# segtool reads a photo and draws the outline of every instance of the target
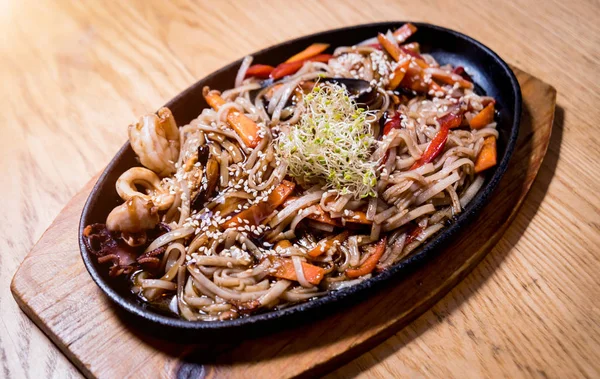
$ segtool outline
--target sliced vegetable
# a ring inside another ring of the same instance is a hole
[[[329,54],[321,54],[312,58],[304,60],[291,62],[287,63],[282,63],[279,65],[271,72],[270,77],[275,80],[276,80],[295,73],[302,68],[303,64],[308,61],[315,62],[328,62],[333,56]]]
[[[429,144],[426,150],[420,158],[410,168],[411,171],[422,166],[434,160],[443,150],[445,146],[449,132],[448,126],[442,125],[440,129],[433,139]]]
[[[462,113],[457,113],[451,112],[437,119],[437,120],[441,127],[445,127],[449,129],[452,129],[460,127],[462,123],[464,117]]]
[[[367,224],[372,224],[372,221],[366,218],[366,213],[361,211],[354,211],[352,216],[343,216],[339,218],[331,218],[328,212],[325,212],[318,203],[315,207],[315,212],[311,214],[306,216],[306,218],[326,224],[338,227],[342,227],[343,225],[342,220],[344,223]],[[291,196],[286,199],[283,205],[286,206],[299,198]]]
[[[409,89],[414,91],[418,93],[426,93],[429,91],[429,87],[425,82],[424,74],[423,70],[419,67],[414,67],[414,65],[410,65],[403,79],[400,84],[400,87]]]
[[[409,48],[406,48],[407,45],[402,45],[401,47],[400,45],[400,50],[405,53],[411,56],[411,57],[425,61],[425,60],[421,54],[420,53]],[[427,67],[429,66],[428,64]]]
[[[417,29],[414,25],[410,23],[406,23],[395,31],[394,30],[393,34],[396,39],[398,43],[404,43],[409,37],[415,33],[416,33]]]
[[[382,239],[375,244],[371,246],[372,251],[370,256],[357,268],[350,268],[346,270],[346,275],[350,278],[357,278],[366,275],[370,273],[374,270],[376,266],[383,254],[385,250],[387,239],[387,237],[383,237]]]
[[[288,240],[280,240],[282,241],[278,241],[274,247],[275,250],[288,248],[292,246],[292,243]]]
[[[249,67],[246,72],[245,77],[255,77],[259,78],[264,79],[268,78],[271,73],[274,69],[274,67],[272,66],[260,64],[256,64]]]
[[[420,54],[410,49],[400,47],[396,42],[389,40],[383,33],[379,33],[377,38],[379,42],[392,58],[397,62],[407,58],[412,58],[412,60],[422,68],[428,68],[429,66],[424,59]]]
[[[417,42],[414,42],[410,43],[404,44],[400,46],[402,50],[409,50],[415,53],[419,53],[420,55],[420,44]]]
[[[208,160],[210,155],[210,150],[209,145],[205,144],[200,146],[199,145],[197,152],[197,162],[199,162],[202,166],[206,166]]]
[[[414,227],[407,236],[404,244],[405,246],[411,243],[420,235],[423,230],[423,228],[422,227],[417,225],[417,226]]]
[[[279,206],[284,203],[285,199],[293,192],[295,185],[294,183],[286,180],[283,180],[270,194],[266,202],[262,202],[255,204],[235,215],[229,220],[222,225],[225,229],[243,225],[255,226],[259,225]]]
[[[278,278],[297,281],[297,277],[294,265],[291,259],[283,258],[276,258],[274,261],[274,266],[276,267],[276,271],[272,275]],[[318,285],[324,277],[325,273],[325,269],[302,261],[301,265],[306,280],[313,285]]]
[[[407,72],[410,64],[410,59],[405,59],[396,66],[388,84],[389,88],[393,90],[397,88],[400,84]]]
[[[489,136],[485,137],[483,146],[476,160],[474,169],[476,174],[496,165],[497,161],[496,136]]]
[[[401,123],[400,112],[396,112],[392,117],[392,118],[387,121],[384,126],[383,131],[383,135],[388,135],[392,130],[401,128]]]
[[[329,214],[322,209],[318,204],[316,207],[316,213],[313,213],[306,217],[312,220],[331,225],[341,227],[342,225],[340,221],[336,219],[331,218]]]
[[[224,217],[233,213],[237,211],[239,205],[244,203],[247,200],[242,198],[236,197],[228,197],[223,203],[219,203],[213,210],[213,213],[220,212],[220,217]]]
[[[493,101],[485,107],[476,115],[472,118],[469,124],[472,129],[480,129],[484,127],[493,122],[494,116],[495,107]]]
[[[318,242],[316,246],[307,254],[312,257],[317,257],[324,253],[333,248],[336,242],[340,244],[348,238],[349,232],[345,231],[337,235],[327,238],[326,238]]]
[[[291,75],[298,71],[301,68],[305,61],[297,61],[289,63],[283,63],[279,65],[271,72],[270,77],[275,80],[282,78],[286,76]]]
[[[448,72],[442,69],[438,68],[430,67],[425,70],[426,74],[430,75],[435,79],[441,82],[452,85],[458,83],[460,87],[467,88],[473,88],[473,83],[464,79],[461,75],[455,74],[451,72]]]
[[[372,43],[364,45],[365,46],[371,47],[376,49],[381,50],[383,49],[381,45],[382,44],[376,43]]]
[[[418,160],[411,166],[410,171],[432,161],[443,151],[449,133],[449,129],[458,128],[462,123],[464,115],[451,112],[446,115],[437,119],[437,120],[440,125],[440,129],[419,160]]]
[[[219,108],[227,102],[220,96],[220,92],[215,90],[209,90],[208,87],[204,87],[203,92],[203,94],[209,106],[211,106],[213,109],[218,111]]]
[[[268,197],[267,201],[273,209],[277,208],[284,203],[286,199],[290,196],[294,189],[296,185],[292,182],[287,180],[283,180],[271,193]]]
[[[359,211],[353,211],[353,212],[352,216],[344,216],[341,218],[344,222],[349,223],[367,224],[369,225],[373,223],[373,221],[368,219],[367,220],[366,214],[365,212]]]
[[[495,99],[492,97],[486,96],[482,96],[481,99],[481,103],[484,107],[490,104],[490,103],[494,103],[495,105]]]
[[[256,226],[261,224],[274,210],[265,202],[260,202],[262,203],[255,204],[248,208],[232,216],[232,218],[223,224],[223,228],[226,229],[235,227],[248,225],[249,226]]]
[[[227,120],[230,125],[242,139],[247,146],[253,148],[257,146],[260,141],[258,125],[244,114],[232,108],[227,115]],[[214,90],[210,91],[206,86],[203,91],[203,94],[207,102],[214,110],[218,110],[221,106],[225,104],[225,100],[220,95],[219,91]]]
[[[418,53],[406,48],[400,47],[401,51],[410,58],[412,56],[412,60],[422,68],[427,68],[430,66],[429,65],[422,56]]]
[[[390,56],[397,62],[399,62],[400,58],[403,54],[402,50],[400,48],[397,43],[389,40],[384,34],[380,33],[379,33],[377,37],[377,38],[379,42]]]
[[[331,45],[322,43],[314,43],[306,48],[306,49],[294,55],[284,62],[287,63],[298,61],[304,61],[320,54],[327,49]]]
[[[428,93],[435,96],[439,95],[443,96],[445,94],[445,90],[434,81],[432,80],[429,84],[429,89]]]
[[[327,63],[329,60],[333,58],[333,55],[329,54],[321,54],[309,59],[308,60],[308,61],[315,62]]]
[[[454,68],[452,72],[459,75],[464,79],[470,82],[473,82],[473,80],[471,77],[462,66],[458,66]]]

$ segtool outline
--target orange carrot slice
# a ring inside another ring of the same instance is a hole
[[[474,169],[475,173],[481,172],[496,165],[497,161],[496,136],[489,136],[485,137],[483,146],[476,160]]]
[[[272,275],[278,278],[296,281],[298,280],[294,266],[294,265],[291,259],[283,258],[276,258],[274,264],[277,270]],[[305,277],[308,282],[314,285],[318,285],[324,277],[325,273],[325,269],[302,261],[301,265]]]
[[[411,42],[413,43],[409,43],[401,45],[401,49],[405,49],[411,51],[415,53],[420,53],[420,44],[417,42]]]
[[[400,84],[400,87],[407,88],[419,93],[427,93],[429,90],[429,88],[425,81],[423,70],[419,67],[409,66],[407,71]]]
[[[398,65],[394,70],[393,75],[390,79],[389,84],[389,89],[395,90],[393,89],[395,89],[399,86],[407,72],[410,64],[410,59],[406,59],[399,63]]]
[[[243,225],[255,226],[259,225],[279,206],[284,203],[285,199],[292,193],[295,187],[295,183],[285,180],[283,180],[270,194],[266,202],[262,202],[255,204],[233,216],[230,220],[229,220],[222,224],[225,229]]]
[[[394,42],[389,40],[384,34],[380,33],[379,33],[377,37],[377,38],[379,42],[392,58],[397,62],[399,62],[400,58],[403,54],[402,50],[400,48],[397,43]]]
[[[316,246],[312,250],[308,252],[308,255],[312,257],[317,257],[324,253],[333,247],[336,242],[340,243],[340,244],[348,238],[349,232],[345,231],[333,237],[326,238],[318,242]]]
[[[480,129],[484,127],[493,122],[494,118],[494,111],[495,107],[493,102],[490,102],[487,106],[482,109],[479,113],[472,118],[469,124],[472,129]]]
[[[398,42],[398,43],[402,43],[407,40],[410,36],[414,34],[417,30],[416,26],[410,23],[407,23],[393,32],[394,38],[395,36]]]
[[[226,229],[238,226],[256,226],[261,224],[273,211],[266,202],[260,202],[262,203],[255,204],[248,208],[232,216],[232,218],[224,223],[223,222],[223,227]]]
[[[374,270],[376,266],[383,254],[385,250],[387,239],[387,237],[384,237],[372,247],[373,250],[370,256],[357,268],[350,268],[346,270],[346,275],[351,279],[366,275],[370,273]]]
[[[457,83],[464,88],[473,88],[473,83],[463,78],[460,75],[445,71],[441,69],[436,68],[432,68],[426,71],[426,72],[430,74],[432,78],[433,78],[443,83],[453,85]]]
[[[296,54],[284,62],[287,63],[298,61],[306,60],[316,56],[320,54],[327,49],[331,45],[322,43],[314,43],[306,48],[306,49]]]
[[[288,240],[280,240],[282,241],[278,241],[274,247],[275,250],[288,248],[292,246],[292,243]]]
[[[341,227],[342,225],[340,221],[332,218],[318,205],[316,207],[316,212],[309,215],[306,217],[312,220],[331,225]]]
[[[437,96],[439,93],[442,97],[445,93],[444,89],[435,82],[432,80],[429,84],[429,89],[428,93],[433,96]]]
[[[253,148],[257,146],[260,141],[260,137],[258,135],[259,130],[258,125],[244,114],[232,108],[227,115],[227,120],[230,125],[242,139],[247,146]],[[226,103],[218,91],[209,91],[207,87],[204,88],[203,94],[207,102],[213,109],[218,111],[219,108]]]
[[[353,215],[351,216],[343,216],[342,219],[343,220],[347,223],[352,223],[365,224],[369,225],[373,223],[373,221],[372,220],[368,220],[366,216],[366,213],[361,211],[353,211]]]
[[[283,180],[271,193],[268,197],[267,202],[270,206],[274,209],[278,207],[284,203],[286,199],[290,196],[294,189],[296,185],[292,182],[287,180]]]

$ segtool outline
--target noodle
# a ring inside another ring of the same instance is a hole
[[[252,62],[253,59],[252,56],[246,56],[243,60],[239,70],[236,77],[234,86],[236,87],[240,87],[245,76],[248,68]]]
[[[275,68],[291,70],[280,78],[267,66],[252,66],[253,56],[244,57],[234,80],[234,87],[221,92],[204,87],[203,94],[210,108],[198,109],[199,117],[178,128],[168,108],[146,116],[130,127],[129,140],[142,165],[125,171],[116,182],[116,189],[123,202],[109,214],[105,224],[88,225],[86,237],[101,236],[106,241],[96,253],[100,263],[117,261],[110,275],[129,275],[132,291],[149,304],[171,300],[168,305],[179,317],[192,321],[217,321],[284,307],[358,284],[406,258],[466,208],[485,183],[485,174],[481,159],[500,135],[493,117],[483,117],[495,99],[475,94],[471,78],[458,68],[438,65],[433,56],[401,48],[402,59],[410,59],[409,71],[399,83],[392,80],[399,65],[374,38],[353,46],[337,47],[332,55],[321,54],[291,69],[289,64]],[[131,257],[123,255],[123,246],[136,253]],[[382,35],[397,44],[392,31]],[[378,245],[385,249],[375,255]]]

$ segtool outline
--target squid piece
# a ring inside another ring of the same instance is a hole
[[[116,183],[116,188],[117,192],[122,199],[126,201],[136,196],[152,202],[161,211],[169,208],[175,199],[175,195],[171,194],[161,186],[160,178],[152,171],[148,169],[140,167],[133,167],[121,174]],[[145,188],[150,194],[146,194],[139,192],[136,186]]]
[[[136,249],[122,242],[116,240],[104,224],[93,224],[87,226],[84,230],[84,242],[88,250],[97,257],[98,263],[103,264],[112,263],[108,274],[112,277],[129,274],[135,269],[136,257]]]
[[[167,108],[162,108],[155,114],[149,114],[143,117],[135,124],[130,125],[128,130],[130,143],[133,149],[138,156],[142,164],[162,177],[170,175],[176,171],[175,164],[179,157],[180,141],[180,134],[171,111]]]
[[[105,224],[94,224],[86,226],[84,230],[84,242],[88,250],[97,257],[98,263],[103,264],[112,263],[108,274],[113,277],[121,275],[128,275],[140,267],[151,271],[160,266],[160,261],[167,247],[163,246],[152,251],[139,255],[143,250],[143,248],[129,245],[123,238],[123,233],[113,233],[109,230]],[[153,240],[169,230],[164,224],[159,224],[155,229],[142,233],[149,240]],[[121,234],[121,239],[117,236]]]
[[[147,230],[154,229],[159,222],[158,208],[150,201],[134,195],[131,199],[113,209],[107,217],[106,224],[108,231],[119,231],[125,233],[139,233]]]

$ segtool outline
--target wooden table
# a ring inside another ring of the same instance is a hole
[[[332,374],[335,378],[356,375],[367,377],[411,376],[452,377],[597,377],[600,373],[600,178],[599,160],[600,86],[600,6],[597,2],[531,1],[489,4],[485,1],[428,1],[396,2],[318,1],[161,2],[157,1],[109,2],[30,1],[8,0],[0,5],[2,109],[0,129],[1,175],[5,184],[1,187],[0,316],[0,377],[80,377],[79,373],[18,308],[10,294],[9,282],[20,261],[72,195],[108,162],[126,138],[126,126],[143,113],[154,110],[197,79],[231,61],[260,48],[298,36],[335,27],[390,19],[424,21],[456,29],[478,39],[515,65],[557,87],[558,105],[549,151],[537,179],[516,220],[488,257],[459,285],[438,304],[392,338]]]

